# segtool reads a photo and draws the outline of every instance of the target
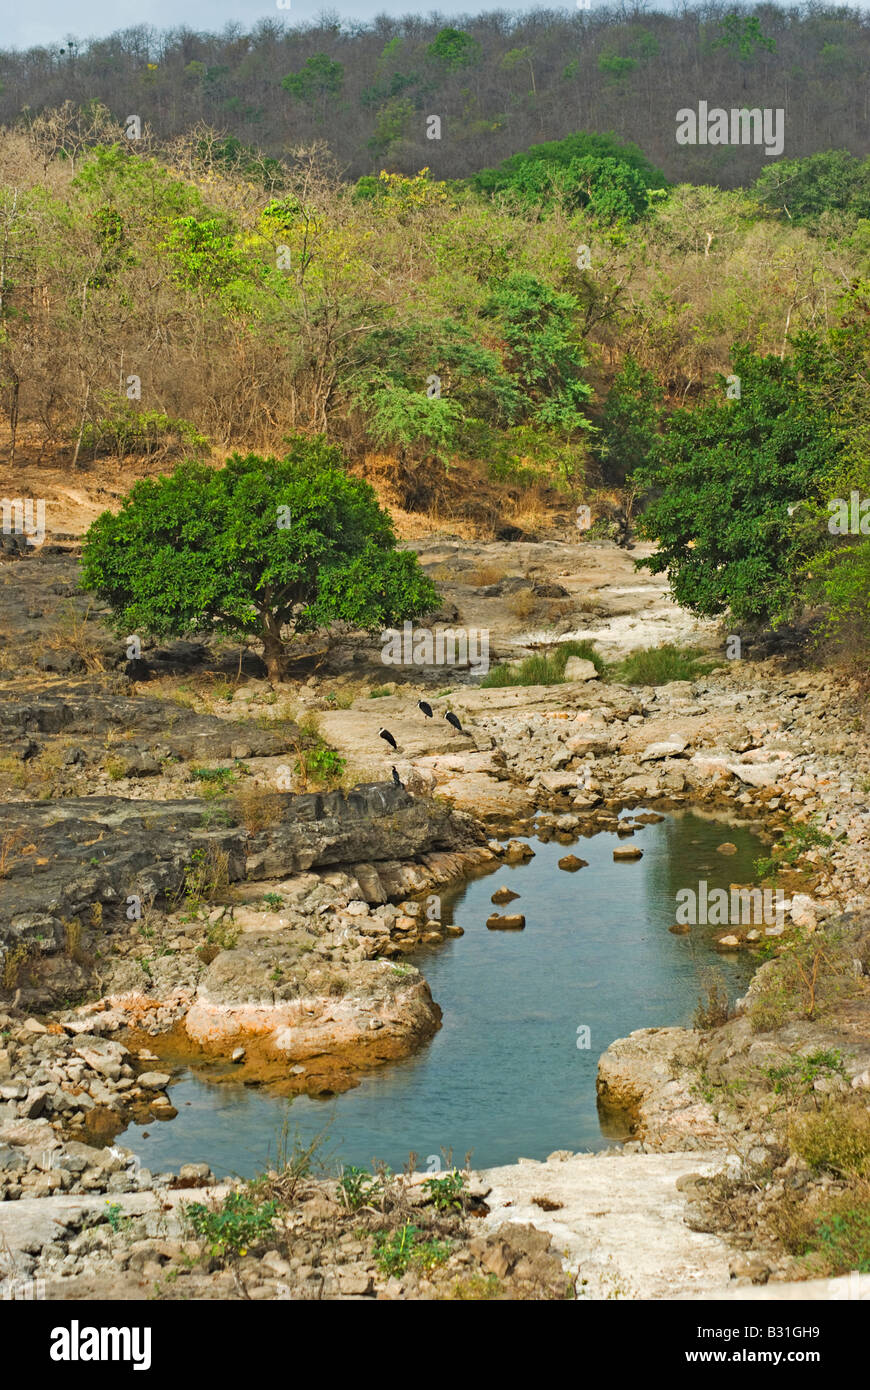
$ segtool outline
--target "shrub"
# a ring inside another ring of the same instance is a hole
[[[659,685],[678,680],[694,680],[709,673],[718,662],[705,658],[698,649],[677,647],[672,644],[663,644],[655,648],[642,649],[631,653],[611,668],[612,677],[622,683],[634,685]]]
[[[243,1256],[249,1247],[271,1234],[273,1220],[278,1211],[277,1201],[271,1200],[258,1202],[248,1191],[229,1192],[215,1208],[200,1203],[187,1205],[183,1209],[185,1217],[196,1234],[207,1238],[212,1254],[218,1256]]]
[[[481,682],[481,687],[494,688],[521,686],[562,684],[565,679],[565,668],[570,657],[578,657],[592,662],[601,677],[606,671],[606,664],[590,641],[570,641],[559,644],[550,655],[538,655],[527,658],[517,666],[500,665],[491,669]]]
[[[870,1177],[870,1113],[861,1105],[828,1100],[818,1113],[798,1116],[790,1125],[789,1138],[793,1148],[813,1169],[826,1169],[845,1177]]]
[[[455,1169],[441,1177],[431,1178],[423,1183],[423,1187],[429,1194],[429,1199],[438,1211],[462,1210],[466,1186],[466,1179],[464,1174]]]
[[[405,1273],[412,1263],[425,1270],[430,1270],[449,1258],[451,1247],[449,1243],[432,1239],[426,1240],[421,1229],[411,1223],[405,1223],[401,1228],[393,1232],[380,1232],[376,1234],[373,1245],[373,1253],[379,1269],[385,1275],[398,1277]]]

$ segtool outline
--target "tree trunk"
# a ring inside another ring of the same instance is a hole
[[[266,664],[269,680],[280,682],[286,679],[288,659],[284,644],[281,637],[281,625],[272,613],[267,612],[262,615],[263,621],[262,639],[264,648],[263,658]]]

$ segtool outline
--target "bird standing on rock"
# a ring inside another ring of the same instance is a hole
[[[404,789],[404,785],[395,766],[391,768],[393,783],[398,787]]]
[[[418,703],[418,707],[427,718],[433,718],[433,713],[432,708],[430,704],[424,700],[420,700]]]
[[[464,733],[459,718],[451,711],[446,711],[445,718],[448,723],[460,733]]]
[[[397,743],[393,735],[385,728],[381,728],[379,731],[379,735],[392,749],[396,750],[398,747]]]

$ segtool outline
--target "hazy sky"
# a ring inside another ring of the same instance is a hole
[[[528,3],[476,3],[468,0],[447,0],[418,7],[410,0],[339,0],[338,4],[323,0],[290,0],[290,9],[280,9],[276,0],[72,0],[42,0],[29,5],[4,0],[5,15],[0,30],[0,47],[26,48],[31,46],[59,44],[68,34],[82,40],[146,23],[161,29],[185,26],[198,30],[219,31],[228,21],[237,21],[247,29],[263,18],[285,18],[290,24],[310,22],[324,11],[335,12],[343,22],[366,22],[378,14],[439,13],[447,16],[478,13],[488,9],[525,10],[543,7]],[[555,5],[544,8],[572,8],[571,0],[556,0]],[[668,0],[650,7],[669,9]]]

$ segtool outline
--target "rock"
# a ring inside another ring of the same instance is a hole
[[[558,860],[558,867],[563,870],[570,872],[574,872],[583,867],[588,866],[588,862],[572,854],[564,857]]]
[[[370,1272],[363,1267],[338,1270],[339,1289],[342,1295],[359,1297],[370,1295],[373,1291],[373,1277]]]
[[[506,887],[501,887],[491,897],[491,902],[498,905],[504,905],[520,897],[520,895]]]
[[[554,794],[576,790],[578,785],[577,773],[566,771],[551,771],[540,774],[540,785],[546,790]]]
[[[689,924],[681,923],[671,925],[668,929],[670,933],[680,935],[689,934],[690,930]]]
[[[812,898],[805,894],[796,893],[792,895],[790,915],[794,924],[799,927],[815,928],[818,922],[817,913],[817,905]]]
[[[639,762],[663,759],[676,756],[685,751],[687,744],[687,739],[676,737],[666,741],[653,743],[647,746],[639,755]]]
[[[566,682],[584,682],[598,679],[598,673],[592,661],[574,656],[568,658],[564,671],[564,678]]]
[[[179,1177],[183,1179],[194,1180],[207,1180],[212,1177],[212,1172],[208,1164],[204,1163],[187,1163],[180,1166],[179,1173]]]
[[[716,939],[715,945],[719,948],[726,949],[732,949],[740,946],[740,939],[732,933]]]
[[[243,1061],[246,1055],[246,1051],[244,1047],[239,1046],[232,1051],[231,1060],[234,1063],[239,1063]]]
[[[728,764],[728,770],[738,777],[741,781],[756,788],[768,788],[777,784],[783,772],[783,763],[767,764],[768,765]]]
[[[492,914],[486,921],[487,928],[493,930],[522,930],[525,926],[525,916],[520,914],[502,916],[498,914]]]
[[[531,846],[517,839],[511,839],[508,843],[504,850],[504,858],[507,863],[520,862],[525,862],[535,856],[535,852]]]
[[[635,846],[618,847],[613,850],[613,857],[614,861],[631,861],[640,859],[644,852],[639,848]]]
[[[717,847],[717,852],[724,855],[731,855],[737,853],[737,846],[731,842],[725,842]]]
[[[147,1090],[162,1091],[170,1082],[171,1078],[170,1074],[157,1071],[147,1071],[138,1076],[137,1081],[140,1086]]]

